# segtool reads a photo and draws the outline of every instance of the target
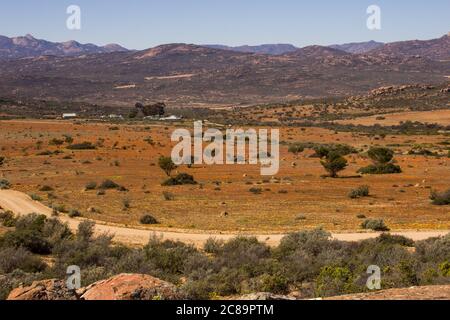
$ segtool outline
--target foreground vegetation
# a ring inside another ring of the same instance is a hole
[[[9,213],[1,213],[0,220],[7,230],[0,238],[0,299],[6,298],[11,289],[34,280],[54,278],[65,279],[67,266],[79,265],[82,272],[82,285],[86,286],[94,282],[123,272],[147,274],[175,283],[191,299],[210,299],[253,292],[270,292],[284,294],[296,291],[302,298],[335,295],[366,291],[367,269],[371,264],[381,267],[383,289],[398,287],[450,283],[450,236],[415,242],[407,238],[385,234],[376,239],[352,243],[332,240],[329,234],[322,230],[304,231],[287,235],[276,248],[271,248],[254,238],[238,237],[225,243],[211,239],[206,242],[203,251],[179,242],[165,241],[155,236],[151,237],[148,244],[142,248],[131,248],[114,244],[110,235],[94,236],[94,223],[82,222],[75,234],[55,218],[33,214],[16,219]]]

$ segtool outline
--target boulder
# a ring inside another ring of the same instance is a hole
[[[85,288],[78,290],[78,292],[83,300],[177,300],[184,299],[182,295],[178,293],[177,289],[174,285],[148,275],[134,274],[121,274],[111,278],[97,282]]]
[[[64,281],[55,279],[50,280],[36,281],[29,286],[22,286],[11,291],[7,299],[8,300],[77,300],[77,297],[74,291],[68,289]]]
[[[298,300],[295,298],[290,296],[273,294],[271,293],[262,292],[258,293],[254,293],[241,296],[238,297],[233,300],[252,301],[267,301],[288,300]]]

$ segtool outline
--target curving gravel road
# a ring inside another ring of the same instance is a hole
[[[155,229],[154,230],[133,228],[115,225],[108,225],[103,222],[97,221],[95,230],[96,234],[108,233],[114,235],[114,241],[130,245],[145,245],[148,241],[151,235],[155,234],[169,240],[175,240],[201,247],[207,239],[212,237],[223,240],[228,240],[238,235],[236,234],[192,233],[163,231]],[[32,213],[43,214],[47,216],[51,216],[53,210],[39,202],[33,200],[27,195],[21,192],[10,190],[0,190],[0,209],[8,210],[21,215]],[[446,231],[413,231],[395,232],[391,233],[405,236],[415,241],[423,240],[429,238],[443,236],[450,233],[450,230]],[[381,233],[363,233],[338,233],[332,234],[333,238],[342,241],[359,241],[377,237]],[[248,235],[255,236],[261,241],[273,246],[278,245],[284,234],[261,235],[255,234],[245,234],[241,233],[240,235]],[[72,230],[77,230],[78,224],[85,219],[71,218],[60,214],[59,219],[63,222],[67,223]]]

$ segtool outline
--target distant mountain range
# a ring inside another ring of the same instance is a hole
[[[263,44],[265,45],[251,46],[246,45],[233,47],[222,45],[206,45],[204,46],[217,49],[228,50],[238,52],[242,52],[263,54],[276,55],[280,55],[288,53],[293,52],[300,49],[291,44]],[[328,47],[340,50],[348,53],[352,53],[359,54],[366,53],[372,50],[380,47],[384,45],[384,43],[372,41],[368,41],[370,42],[352,43],[345,44],[339,45],[333,45]]]
[[[134,105],[135,101],[148,102],[165,101],[171,105],[226,104],[273,102],[315,97],[336,96],[345,96],[364,93],[372,89],[387,85],[401,85],[414,83],[441,84],[446,82],[450,73],[449,35],[437,39],[426,41],[407,41],[383,45],[364,53],[349,53],[336,48],[320,46],[309,46],[278,55],[241,52],[187,44],[168,44],[140,51],[109,50],[105,53],[62,56],[50,55],[8,60],[0,63],[0,97],[19,99],[32,99],[66,101],[77,101],[109,105]]]
[[[374,41],[370,41],[368,42],[352,43],[337,45],[332,45],[329,47],[336,49],[355,54],[363,54],[371,51],[372,50],[382,47],[384,43]]]
[[[291,44],[262,44],[264,45],[250,46],[249,45],[230,47],[232,46],[218,45],[203,45],[206,47],[217,49],[228,50],[237,52],[252,53],[264,54],[273,55],[279,55],[295,51],[300,49]]]
[[[128,50],[116,44],[109,44],[105,46],[99,46],[92,44],[82,44],[75,41],[70,41],[59,43],[51,42],[34,38],[31,34],[25,35],[27,36],[9,38],[4,36],[0,36],[0,58],[14,59],[19,58],[34,57],[47,55],[64,56],[74,56],[86,54],[93,54],[128,51]]]

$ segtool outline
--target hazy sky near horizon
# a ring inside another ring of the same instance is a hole
[[[450,0],[313,0],[309,1],[295,0],[131,0],[124,1],[112,0],[23,0],[7,1],[0,2],[0,35],[13,36],[31,34],[37,38],[55,41],[75,40],[84,43],[93,43],[98,44],[117,43],[131,49],[143,49],[166,43],[182,43],[241,45],[246,44],[253,45],[267,43],[291,43],[300,47],[313,44],[325,45],[373,40],[387,42],[403,40],[437,38],[450,31]],[[374,4],[381,8],[382,30],[372,31],[366,27],[367,7]],[[81,9],[81,30],[70,30],[65,26],[68,15],[65,11],[69,5],[78,5]]]

